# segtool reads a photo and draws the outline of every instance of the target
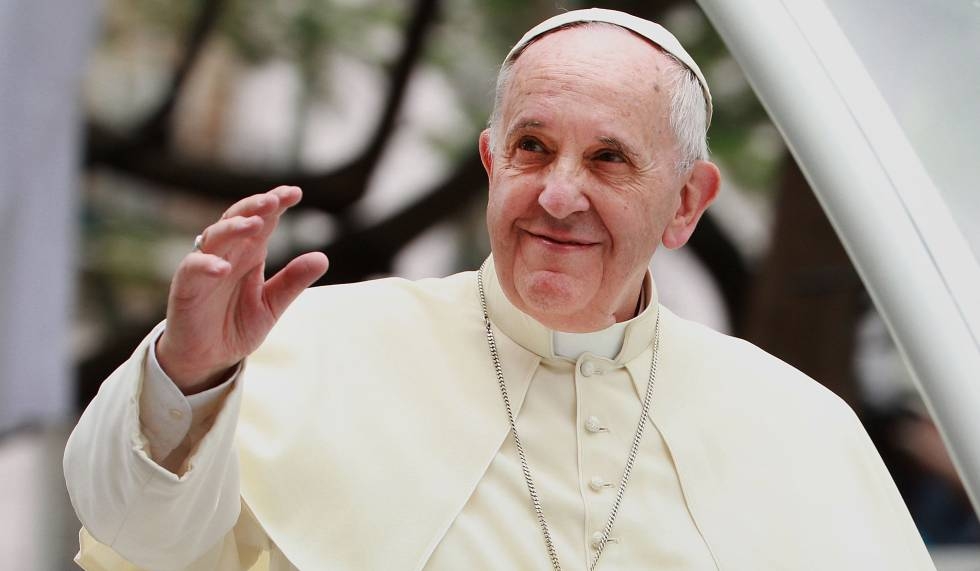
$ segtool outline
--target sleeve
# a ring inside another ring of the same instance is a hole
[[[132,357],[117,369],[101,386],[98,394],[82,415],[68,442],[64,459],[64,472],[71,501],[85,529],[83,534],[108,547],[135,567],[166,571],[188,569],[190,564],[224,542],[239,518],[241,507],[238,465],[234,439],[242,392],[241,383],[233,383],[208,432],[189,447],[181,470],[169,470],[152,459],[148,440],[142,429],[139,411],[144,379],[143,374],[149,346],[163,328],[161,323],[140,345]],[[127,569],[123,567],[105,567],[109,569]]]
[[[218,543],[195,560],[179,571],[269,571],[278,567],[269,564],[279,559],[280,552],[273,546],[246,505],[242,503],[241,512],[237,524]],[[79,551],[74,560],[84,571],[139,571],[144,569],[126,560],[111,548],[97,541],[86,529],[82,528],[79,533]]]
[[[163,331],[162,326],[151,333],[143,371],[143,385],[140,393],[139,410],[141,428],[148,441],[149,455],[156,463],[179,475],[189,451],[210,429],[217,414],[241,373],[242,365],[238,366],[226,381],[206,391],[190,396],[185,396],[160,366],[155,350],[156,343]]]

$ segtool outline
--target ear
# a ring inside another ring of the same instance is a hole
[[[490,141],[490,134],[489,129],[484,129],[479,136],[479,149],[481,160],[486,171],[489,179],[492,179],[493,156]]]
[[[668,223],[664,231],[662,242],[664,246],[670,249],[675,249],[684,245],[692,234],[700,218],[706,209],[714,200],[717,196],[720,184],[720,174],[718,168],[713,163],[706,161],[696,161],[685,183],[680,192],[680,201],[672,219]]]

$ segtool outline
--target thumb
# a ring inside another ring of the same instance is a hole
[[[329,265],[326,255],[321,252],[309,252],[294,259],[265,283],[262,296],[265,304],[271,311],[275,319],[279,318],[285,310],[303,290],[310,286],[326,272]]]

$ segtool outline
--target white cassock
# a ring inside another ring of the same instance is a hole
[[[207,570],[526,570],[550,568],[504,411],[485,336],[474,271],[442,279],[413,282],[396,279],[308,290],[285,315],[218,403],[192,409],[174,387],[169,398],[154,384],[152,409],[143,386],[150,335],[128,361],[107,380],[70,438],[64,464],[72,500],[84,526],[78,562],[88,570],[158,569]],[[579,335],[555,334],[508,303],[489,263],[486,276],[488,305],[512,407],[564,570],[585,570],[594,553],[593,534],[606,523],[640,413],[649,372],[658,311],[663,336],[650,417],[618,519],[598,568],[613,570],[932,570],[933,564],[889,475],[853,412],[825,388],[750,344],[678,318],[659,305],[648,276],[646,310],[606,333]],[[165,432],[181,426],[176,439]]]

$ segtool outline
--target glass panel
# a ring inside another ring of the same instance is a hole
[[[974,256],[980,261],[980,116],[980,0],[861,0],[825,0],[827,5],[863,63],[947,204],[961,231],[970,243]]]

